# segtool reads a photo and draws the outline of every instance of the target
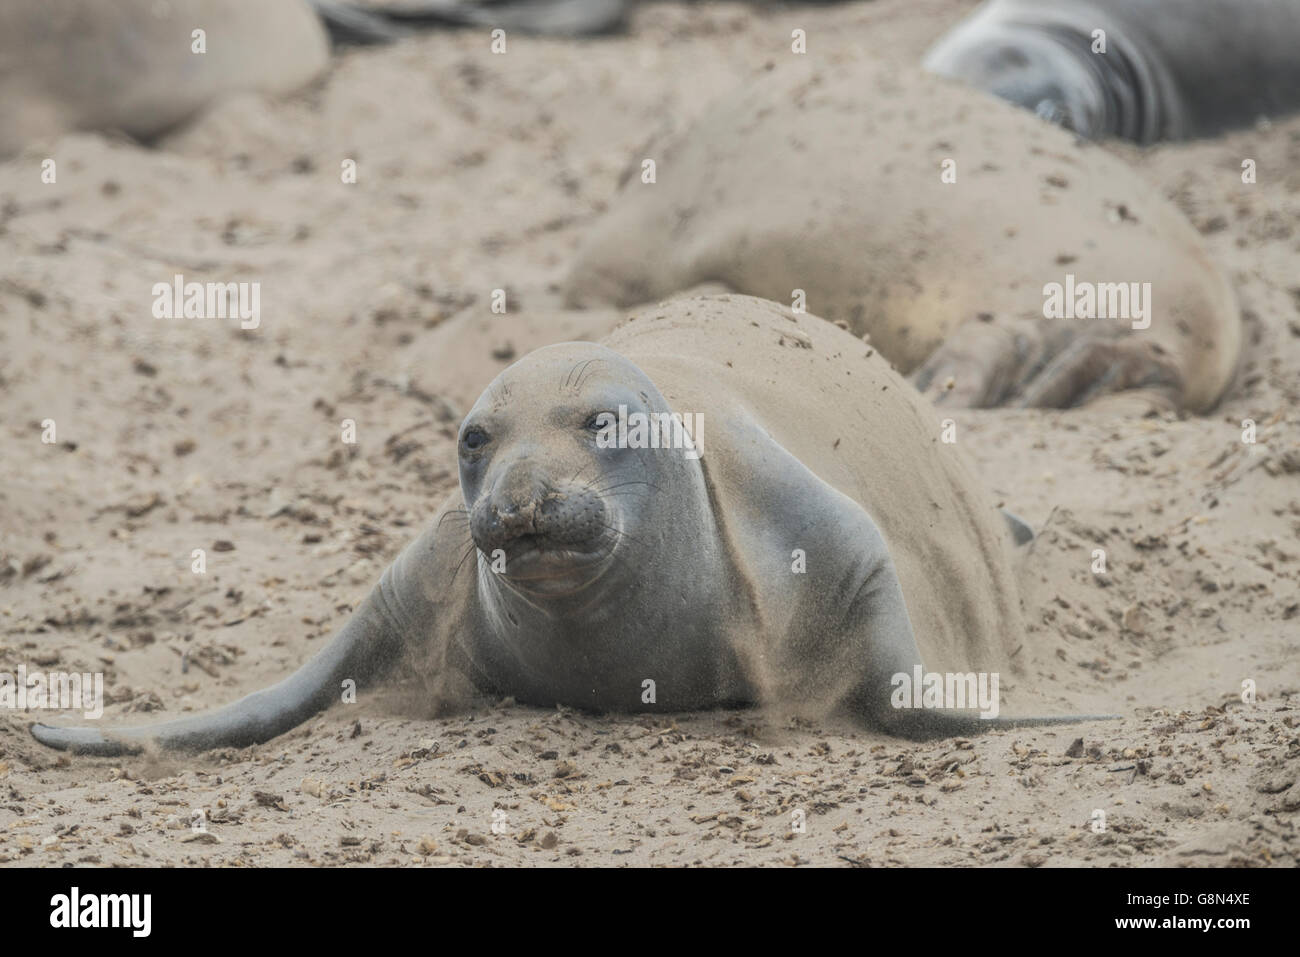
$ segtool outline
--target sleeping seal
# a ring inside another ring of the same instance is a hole
[[[1293,0],[991,0],[937,42],[925,58],[926,69],[960,80],[1020,105],[1089,138],[1115,136],[1143,144],[1207,136],[1300,109],[1300,4]],[[1093,35],[1104,30],[1104,52]]]
[[[220,97],[240,90],[282,95],[300,88],[322,73],[329,59],[328,38],[319,18],[303,0],[261,0],[255,3],[217,0],[8,0],[0,5],[0,158],[74,130],[117,130],[139,139],[150,139],[181,123]],[[193,52],[192,31],[203,29],[206,53]]]
[[[241,91],[280,95],[297,91],[322,74],[329,63],[329,38],[342,43],[386,43],[408,35],[414,26],[475,25],[530,33],[570,35],[605,32],[618,28],[626,14],[627,0],[521,0],[483,3],[476,0],[441,0],[360,6],[334,0],[5,0],[0,5],[0,159],[72,131],[118,131],[144,141],[167,132],[225,96]],[[204,30],[204,52],[193,52],[193,30]]]
[[[1122,161],[1006,103],[936,77],[867,60],[842,60],[829,67],[786,63],[715,103],[683,132],[660,137],[641,154],[656,161],[655,184],[633,174],[584,238],[565,284],[570,306],[630,306],[713,280],[741,293],[793,304],[870,336],[873,345],[936,401],[956,406],[1071,406],[1120,390],[1138,390],[1155,404],[1203,411],[1213,406],[1234,375],[1240,349],[1241,319],[1229,284],[1181,213]]]
[[[152,742],[164,748],[192,750],[266,742],[337,700],[344,680],[369,691],[399,663],[420,660],[435,682],[465,678],[485,692],[540,706],[562,705],[601,711],[673,711],[764,703],[816,717],[845,712],[866,726],[913,738],[1084,718],[986,719],[972,712],[896,706],[897,677],[924,667],[955,672],[997,672],[1023,637],[1005,527],[952,446],[941,443],[933,410],[860,341],[824,322],[753,298],[677,300],[620,327],[603,344],[565,343],[536,350],[502,372],[465,417],[458,436],[459,484],[424,532],[402,552],[337,636],[295,674],[214,713],[112,732],[34,724],[32,733],[47,746],[112,755]],[[652,446],[636,440],[638,417],[675,413],[691,424]],[[601,442],[611,416],[631,425],[624,442]]]

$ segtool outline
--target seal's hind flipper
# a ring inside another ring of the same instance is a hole
[[[976,318],[960,323],[910,376],[913,385],[938,407],[980,408],[1001,406],[1029,370],[1045,365],[1052,352],[1057,351],[1067,343],[1059,332],[1044,329],[1041,323],[1023,319],[1003,320]],[[1068,336],[1074,335],[1066,326],[1058,326]]]
[[[1142,393],[1145,409],[1177,409],[1183,405],[1184,383],[1177,359],[1156,343],[1110,330],[1103,332],[1080,332],[1077,327],[1049,321],[997,320],[969,320],[959,325],[910,376],[912,384],[938,407],[974,407],[1067,408],[1093,403],[1118,394]]]
[[[1021,389],[1019,397],[1012,404],[1021,407],[1065,408],[1087,404],[1110,394],[1132,390],[1143,390],[1150,394],[1163,395],[1171,407],[1179,407],[1184,390],[1183,380],[1174,357],[1157,345],[1136,337],[1114,338],[1099,336],[1083,336],[1068,346]]]

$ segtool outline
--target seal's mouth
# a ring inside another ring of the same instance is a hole
[[[599,478],[579,487],[572,482],[556,485],[525,463],[493,476],[487,491],[471,506],[470,534],[480,553],[480,568],[510,590],[554,597],[588,587],[607,570],[623,537],[619,504],[608,502],[597,485]]]
[[[503,559],[498,571],[489,557],[486,564],[489,570],[516,590],[553,598],[575,593],[591,586],[612,566],[618,535],[603,535],[589,543],[558,542],[548,536],[535,534],[517,536],[502,548]]]

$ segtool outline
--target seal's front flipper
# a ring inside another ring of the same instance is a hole
[[[380,677],[402,658],[404,632],[397,621],[391,567],[371,594],[328,645],[287,679],[213,712],[151,725],[101,731],[96,729],[33,724],[30,730],[36,739],[47,746],[76,753],[107,756],[137,753],[150,743],[163,749],[196,752],[218,747],[242,747],[267,741],[289,730],[342,698],[343,683],[349,679],[362,688]]]
[[[890,734],[912,740],[924,740],[977,735],[988,731],[1073,724],[1094,721],[1119,720],[1122,715],[1078,715],[1023,717],[983,717],[977,712],[918,708],[896,710],[883,723],[881,729]]]

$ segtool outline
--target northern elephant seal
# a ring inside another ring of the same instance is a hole
[[[564,286],[570,305],[635,305],[711,279],[746,294],[793,304],[802,292],[809,312],[847,323],[941,403],[974,406],[1009,404],[1068,407],[1107,392],[1140,388],[1162,403],[1199,411],[1212,407],[1233,377],[1240,349],[1241,321],[1231,288],[1180,211],[1120,160],[1002,101],[916,70],[902,73],[874,61],[845,59],[822,65],[784,64],[714,104],[683,132],[660,137],[642,154],[656,162],[653,184],[634,174],[585,238]],[[1115,293],[1121,315],[1095,318],[1055,318],[1049,287],[1075,288],[1076,283]]]
[[[1116,136],[1144,144],[1206,136],[1300,109],[1300,4],[1292,0],[991,0],[938,41],[925,58],[925,68],[990,92],[1088,137]]]
[[[626,712],[709,708],[765,702],[816,716],[843,711],[870,726],[917,738],[1019,724],[963,712],[892,706],[896,677],[925,667],[963,673],[1000,670],[1023,635],[1008,555],[1007,531],[952,445],[939,442],[937,420],[926,403],[859,340],[823,322],[753,298],[678,299],[617,329],[603,344],[567,343],[540,348],[502,372],[466,416],[458,436],[460,484],[422,535],[404,550],[333,641],[291,677],[214,713],[115,732],[33,725],[34,736],[50,746],[110,755],[150,741],[175,750],[239,746],[272,739],[336,700],[344,680],[368,689],[399,662],[425,658],[439,679],[462,674],[483,690],[531,704]],[[670,415],[695,416],[684,442],[601,447],[602,416]],[[1079,719],[1021,719],[1035,724]]]
[[[143,140],[154,137],[184,121],[220,97],[240,90],[282,95],[302,87],[323,72],[330,56],[327,34],[317,16],[304,0],[111,0],[8,0],[0,5],[0,158],[75,130],[117,130]],[[203,30],[203,52],[196,52],[195,30]]]
[[[383,43],[409,35],[411,26],[476,25],[539,34],[578,35],[611,31],[622,23],[629,0],[522,0],[489,4],[475,0],[431,0],[383,5],[356,5],[335,0],[5,0],[0,5],[0,159],[72,131],[117,131],[145,141],[167,132],[231,93],[290,94],[323,74],[329,62],[329,39],[347,43]],[[193,32],[203,30],[202,44]]]

